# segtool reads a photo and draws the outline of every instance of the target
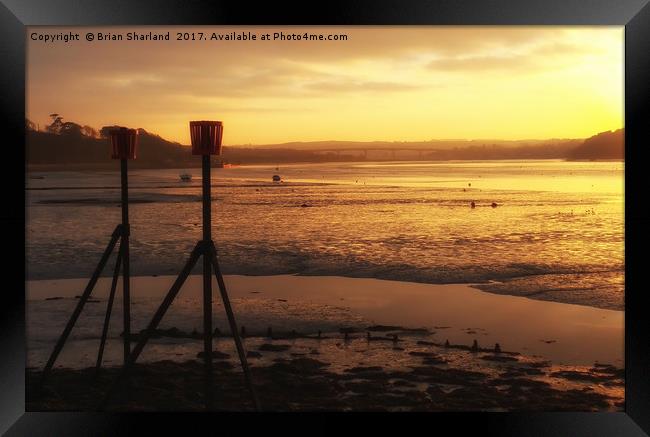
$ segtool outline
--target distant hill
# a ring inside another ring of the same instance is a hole
[[[270,164],[308,162],[335,162],[396,160],[479,160],[502,159],[623,159],[623,135],[620,131],[604,132],[586,140],[578,139],[528,140],[512,141],[488,140],[433,140],[421,142],[364,142],[340,141],[298,142],[257,146],[224,146],[222,155],[212,159],[238,164]],[[98,131],[88,126],[81,126],[72,122],[63,122],[59,114],[54,114],[54,122],[43,131],[36,129],[33,123],[26,121],[26,153],[27,163],[30,168],[56,169],[64,166],[68,168],[111,168],[115,165],[110,158],[108,132],[116,126],[104,126]],[[140,127],[137,159],[130,164],[134,168],[187,168],[200,166],[200,160],[191,155],[189,146],[169,141]]]
[[[587,139],[579,146],[570,152],[568,158],[573,160],[594,159],[624,159],[624,128],[614,131],[608,131],[602,132]]]
[[[57,169],[64,166],[68,168],[111,168],[115,166],[110,157],[110,144],[107,133],[115,126],[102,127],[99,132],[94,131],[94,135],[85,135],[78,129],[71,129],[57,132],[37,131],[29,124],[26,133],[26,158],[28,166],[32,168]],[[157,135],[140,128],[137,152],[137,159],[130,163],[131,168],[186,168],[199,167],[202,161],[191,154],[191,147],[168,141]],[[231,147],[224,146],[222,155],[212,157],[213,162],[223,161],[238,164],[308,162],[341,161],[349,160],[349,156],[331,156],[307,150]]]
[[[55,134],[50,132],[28,130],[26,134],[26,154],[28,164],[78,164],[107,163],[110,157],[110,144],[108,138],[87,136],[76,132]],[[145,167],[158,167],[175,166],[190,160],[189,148],[183,146],[177,143],[167,141],[157,135],[149,133],[143,129],[138,129],[139,141],[136,166]],[[106,133],[109,127],[104,127],[100,132]]]
[[[255,148],[274,149],[317,150],[338,151],[336,150],[381,149],[391,150],[396,148],[403,150],[411,149],[416,150],[447,150],[483,147],[496,147],[504,149],[510,148],[531,147],[553,145],[569,145],[574,146],[582,141],[581,139],[556,139],[540,140],[536,139],[520,140],[476,139],[472,140],[462,139],[433,139],[424,141],[339,141],[335,140],[321,141],[292,142],[273,144],[256,145]],[[253,147],[241,145],[236,147]]]

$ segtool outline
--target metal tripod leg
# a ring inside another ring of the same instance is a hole
[[[42,373],[41,387],[49,375],[54,364],[66,341],[80,314],[86,302],[90,296],[97,281],[110,256],[110,255],[122,233],[122,227],[118,224],[113,233],[111,239],[104,252],[92,276],[79,300],[79,301],[64,330],[56,344],[54,349]]]
[[[261,410],[260,404],[253,385],[249,367],[247,361],[246,354],[239,332],[226,289],[225,283],[222,276],[218,262],[216,250],[212,243],[209,252],[204,256],[209,256],[216,277],[226,313],[228,318],[229,324],[236,346],[244,374],[246,382],[250,391],[254,406],[257,411]]]
[[[141,332],[138,342],[131,352],[126,362],[100,405],[100,409],[103,409],[111,399],[121,382],[125,377],[143,350],[151,335],[157,327],[174,300],[199,258],[204,252],[204,246],[202,242],[198,242],[190,256],[183,269],[170,289],[146,329]]]
[[[96,365],[96,372],[99,372],[101,366],[103,354],[110,322],[113,303],[116,291],[117,285],[122,259],[122,246],[120,245],[118,252],[109,296],[107,306],[106,312],[98,354]]]

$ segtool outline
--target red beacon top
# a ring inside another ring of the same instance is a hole
[[[137,129],[130,129],[123,127],[118,128],[109,132],[112,148],[112,159],[128,159],[132,160],[136,159],[136,151],[138,139]]]
[[[223,123],[220,121],[190,121],[190,130],[193,155],[221,155],[223,130]]]

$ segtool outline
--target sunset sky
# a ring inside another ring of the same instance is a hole
[[[49,122],[48,113],[59,113],[67,120],[97,128],[113,124],[142,128],[183,144],[189,144],[188,120],[209,119],[224,121],[224,145],[261,144],[314,140],[393,141],[418,141],[432,139],[519,139],[580,138],[623,127],[623,27],[261,27],[140,27],[68,28],[34,27],[28,28],[27,117],[42,127]],[[233,31],[303,33],[348,34],[348,41],[175,41],[175,31],[225,34]],[[84,35],[88,32],[171,32],[171,41],[86,42]],[[80,42],[50,43],[29,40],[31,32],[51,33],[72,31],[81,34]]]

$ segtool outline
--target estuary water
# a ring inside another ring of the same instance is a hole
[[[246,166],[212,170],[213,218],[212,229],[224,274],[265,275],[290,274],[371,278],[437,284],[466,283],[485,291],[618,310],[624,308],[624,164],[620,162],[568,162],[556,160],[519,161],[379,162]],[[119,219],[119,171],[28,172],[26,199],[27,280],[89,278]],[[201,234],[201,169],[131,170],[130,174],[131,270],[132,276],[176,275]],[[182,182],[178,175],[186,170],[194,176],[191,182]],[[283,182],[272,182],[274,174],[281,175]],[[111,261],[103,274],[112,274]]]

